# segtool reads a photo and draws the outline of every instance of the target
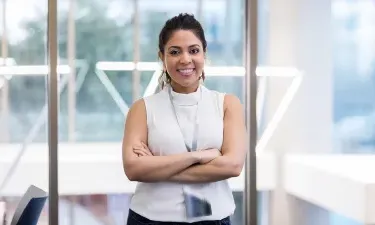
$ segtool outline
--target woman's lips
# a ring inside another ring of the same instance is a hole
[[[180,69],[176,70],[178,71],[180,75],[185,76],[190,76],[194,74],[195,69],[194,68],[191,68],[187,69]]]

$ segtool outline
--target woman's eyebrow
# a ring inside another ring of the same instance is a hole
[[[189,48],[196,47],[200,47],[200,45],[198,44],[192,44],[194,45],[190,45]],[[181,49],[181,47],[179,46],[170,46],[168,49],[174,48]]]

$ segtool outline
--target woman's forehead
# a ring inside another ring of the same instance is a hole
[[[177,30],[179,31],[175,31],[171,36],[166,45],[167,48],[173,47],[186,48],[191,47],[196,45],[201,46],[202,44],[200,40],[192,31],[188,30]]]

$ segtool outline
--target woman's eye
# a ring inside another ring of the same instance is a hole
[[[179,53],[177,50],[174,50],[170,51],[171,56],[172,55],[175,55]]]
[[[192,49],[191,52],[192,54],[196,54],[199,53],[199,49]]]

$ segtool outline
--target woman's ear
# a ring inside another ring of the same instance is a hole
[[[164,61],[163,58],[164,57],[162,52],[159,51],[158,54],[159,59],[163,62]]]

